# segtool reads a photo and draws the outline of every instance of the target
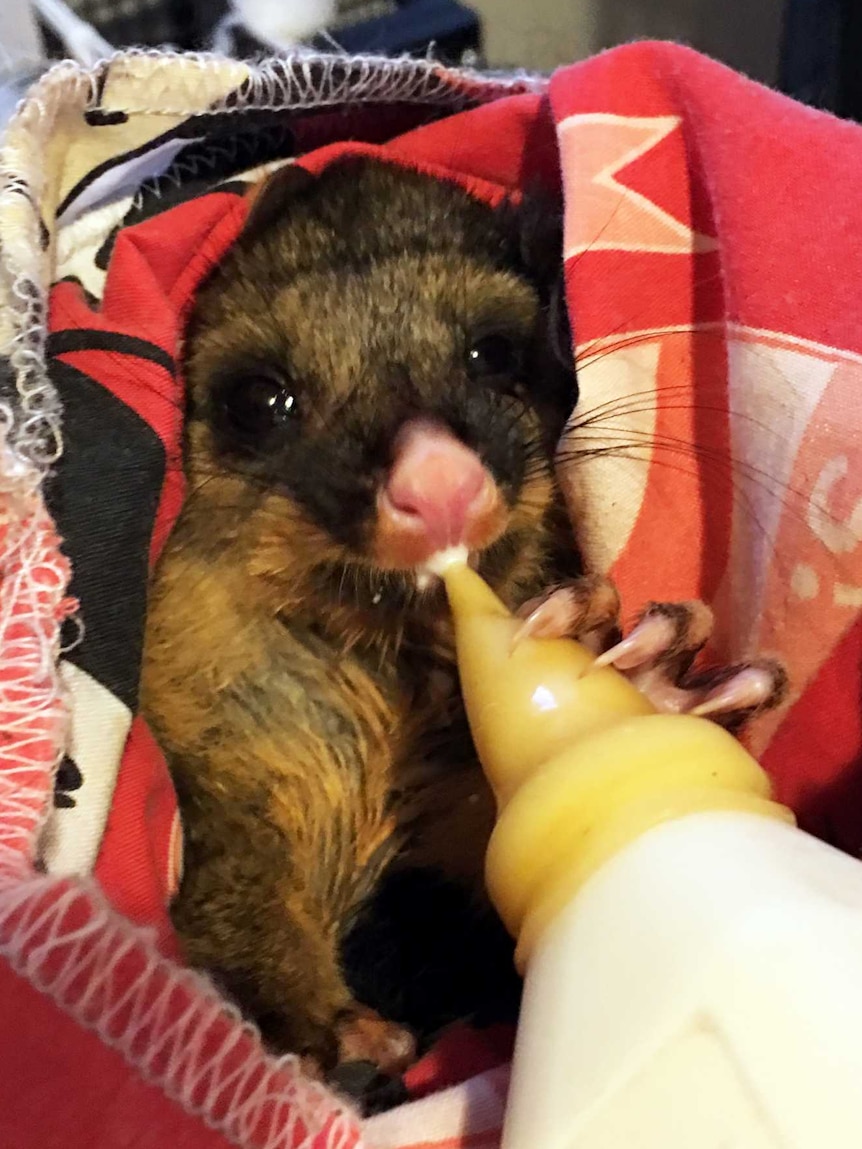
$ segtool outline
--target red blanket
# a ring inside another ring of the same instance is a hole
[[[173,199],[138,179],[136,195],[114,216],[90,173],[56,207],[67,222],[65,258],[57,257],[49,319],[53,379],[65,404],[66,449],[48,500],[69,555],[86,633],[62,667],[74,704],[44,861],[49,874],[27,897],[69,907],[20,940],[20,918],[0,920],[16,944],[17,970],[61,1003],[57,1075],[69,1072],[62,1048],[96,1059],[93,1034],[76,1031],[69,1014],[111,1040],[103,1017],[114,1017],[121,1056],[182,1098],[183,1117],[201,1111],[244,1146],[297,1144],[304,1132],[348,1140],[358,1131],[339,1120],[327,1126],[326,1106],[293,1080],[297,1109],[268,1077],[278,1110],[238,1126],[233,1096],[217,1121],[203,1103],[210,1081],[180,1090],[153,1050],[167,1019],[187,1076],[214,1044],[255,1083],[275,1072],[197,980],[180,980],[146,937],[130,932],[75,875],[92,869],[115,910],[154,930],[162,956],[175,953],[165,907],[177,879],[180,848],[174,801],[163,761],[135,710],[146,575],[181,505],[181,387],[175,372],[183,314],[200,277],[237,234],[246,212],[244,170],[288,153],[317,168],[344,147],[379,149],[392,159],[455,175],[484,197],[540,179],[561,189],[566,209],[566,278],[581,396],[561,457],[561,471],[587,564],[616,578],[629,613],[651,598],[704,598],[719,620],[712,655],[725,659],[766,652],[784,659],[794,688],[787,706],[752,729],[751,742],[805,825],[854,854],[862,848],[860,661],[862,586],[862,386],[862,203],[854,188],[862,173],[862,129],[800,107],[681,47],[639,43],[562,71],[536,90],[507,93],[446,77],[476,106],[429,122],[413,103],[344,129],[344,119],[294,115],[274,151],[231,160],[175,181]],[[492,1075],[368,1123],[374,1144],[496,1144],[504,1076]],[[0,984],[0,1002],[14,1001],[18,1026],[36,1027],[32,1061],[25,1054],[0,1088],[0,1110],[12,1114],[14,1146],[51,1144],[56,1119],[41,1112],[28,1071],[43,1054],[53,1006],[18,980]],[[424,1093],[497,1063],[505,1053],[464,1039],[414,1071],[407,1084]],[[83,963],[55,992],[63,939],[88,922]],[[115,1079],[133,1094],[140,1085],[114,1060],[80,1088],[90,1096]],[[7,544],[1,591],[12,611],[20,591]],[[61,588],[41,609],[48,627],[69,610]],[[55,543],[37,523],[45,569],[57,570]],[[173,143],[186,157],[204,134],[201,123]],[[58,733],[28,755],[36,767],[50,759]],[[30,785],[31,806],[44,802],[44,786]],[[134,1042],[123,1026],[136,1009]],[[268,105],[265,132],[279,132]],[[150,132],[147,149],[170,142]],[[128,1143],[101,1133],[99,1145]]]

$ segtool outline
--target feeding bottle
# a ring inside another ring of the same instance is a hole
[[[768,777],[733,736],[701,717],[659,714],[632,684],[611,667],[593,668],[594,655],[573,640],[525,639],[512,648],[517,622],[476,573],[457,559],[441,570],[454,618],[461,687],[478,754],[497,799],[498,818],[486,859],[489,896],[517,942],[516,959],[525,981],[502,1149],[862,1149],[862,864],[797,829],[791,812],[772,800]]]

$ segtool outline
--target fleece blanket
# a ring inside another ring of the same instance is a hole
[[[364,1124],[286,1059],[274,1060],[206,980],[181,968],[166,909],[182,870],[182,834],[165,762],[135,709],[148,576],[182,503],[182,389],[176,368],[184,312],[202,275],[242,228],[249,186],[284,161],[321,167],[347,146],[452,176],[489,199],[541,180],[565,202],[565,270],[581,396],[560,455],[560,472],[587,565],[616,579],[628,616],[648,599],[701,597],[714,607],[718,624],[709,656],[726,660],[764,652],[784,659],[793,687],[785,706],[754,725],[747,738],[806,827],[854,854],[862,852],[860,679],[862,539],[862,199],[862,129],[801,107],[679,46],[638,43],[544,78],[476,76],[421,62],[300,55],[261,66],[201,57],[125,53],[90,73],[62,64],[39,83],[9,128],[0,166],[0,1009],[4,1021],[0,1111],[5,1146],[222,1146],[496,1146],[506,1089],[507,1035],[452,1032],[404,1082],[410,1102]]]

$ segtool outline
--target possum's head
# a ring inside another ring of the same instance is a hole
[[[565,312],[559,293],[561,258],[558,227],[522,207],[490,208],[453,184],[380,162],[355,159],[334,164],[317,177],[286,167],[257,193],[245,231],[200,291],[187,333],[186,368],[190,398],[188,447],[191,484],[211,508],[213,534],[241,533],[252,571],[272,581],[295,579],[300,561],[343,587],[346,572],[414,584],[416,571],[441,547],[465,544],[491,579],[507,577],[526,545],[534,548],[554,498],[552,455],[575,399]]]

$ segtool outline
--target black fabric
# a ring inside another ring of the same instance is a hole
[[[94,329],[79,328],[59,331],[49,335],[47,341],[47,354],[53,357],[72,352],[103,351],[132,356],[150,361],[162,367],[172,375],[176,369],[173,358],[160,348],[151,342],[131,336]]]
[[[73,793],[81,788],[84,779],[76,762],[68,754],[63,757],[55,777],[54,805],[58,808],[73,808],[77,804]]]
[[[435,58],[452,65],[460,64],[467,53],[472,53],[472,62],[478,62],[481,49],[481,25],[477,14],[467,6],[454,0],[413,0],[400,4],[395,12],[355,22],[338,28],[334,36],[342,50],[351,54],[403,54],[427,55],[430,51]],[[325,34],[312,41],[323,51],[332,47]]]
[[[8,401],[14,401],[17,397],[17,393],[15,375],[9,360],[4,357],[0,357],[0,397]]]
[[[84,639],[65,657],[93,677],[132,710],[136,708],[143,643],[150,538],[164,474],[165,461],[163,444],[147,423],[96,380],[57,359],[51,364],[51,375],[64,406],[64,452],[47,487],[47,501],[73,568],[70,593],[80,600]]]

